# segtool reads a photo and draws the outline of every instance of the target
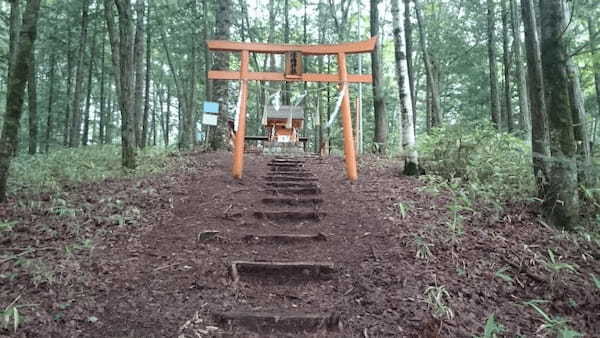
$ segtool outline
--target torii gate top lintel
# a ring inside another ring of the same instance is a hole
[[[375,49],[377,42],[377,36],[368,40],[334,45],[293,45],[250,43],[226,41],[207,41],[209,51],[234,52],[240,53],[241,63],[239,71],[215,70],[209,72],[208,78],[212,80],[234,80],[241,81],[239,109],[236,119],[238,123],[238,131],[235,136],[234,155],[232,173],[235,178],[242,179],[245,131],[248,90],[248,81],[254,80],[263,81],[331,82],[343,84],[341,106],[344,141],[344,150],[347,175],[351,181],[355,181],[358,177],[351,119],[348,83],[372,83],[372,74],[360,75],[348,74],[346,58],[348,54],[370,53]],[[288,54],[285,73],[271,72],[249,72],[249,53],[282,54]],[[336,55],[338,63],[338,74],[317,74],[302,73],[302,55]]]
[[[377,42],[377,37],[370,38],[372,39],[357,42],[353,42],[330,45],[302,45],[280,44],[254,43],[237,42],[217,40],[206,41],[210,51],[217,51],[240,52],[246,50],[252,53],[281,54],[288,52],[300,52],[305,55],[332,55],[340,53],[350,54],[365,53],[373,51]]]

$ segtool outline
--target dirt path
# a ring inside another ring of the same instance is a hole
[[[139,209],[141,221],[134,227],[116,228],[100,223],[95,226],[109,232],[93,251],[55,264],[75,264],[68,272],[79,276],[63,282],[33,284],[32,277],[18,277],[1,288],[0,301],[8,303],[19,294],[23,303],[36,303],[35,307],[21,309],[28,321],[16,332],[21,336],[87,337],[285,337],[386,337],[470,337],[482,334],[486,319],[493,313],[512,335],[534,336],[542,321],[535,311],[523,303],[537,298],[553,302],[541,306],[551,315],[568,318],[570,326],[593,337],[600,332],[599,293],[588,280],[590,272],[600,276],[599,247],[547,231],[535,221],[535,214],[520,206],[499,217],[483,213],[466,221],[461,235],[449,229],[450,216],[448,196],[428,194],[417,179],[397,177],[393,165],[383,161],[363,160],[360,181],[352,185],[344,179],[342,160],[336,158],[320,159],[316,157],[277,158],[248,155],[244,180],[230,179],[228,154],[205,154],[196,156],[176,173],[135,182],[119,182],[87,186],[78,199],[85,200],[97,195],[96,209],[103,203],[99,196],[113,194]],[[539,263],[551,247],[561,260],[577,266],[578,274],[566,274],[555,282]],[[15,218],[19,209],[0,210],[0,219]],[[50,216],[29,217],[28,222],[50,222]],[[37,233],[18,234],[11,243],[28,239]],[[446,307],[434,305],[436,295]],[[16,267],[4,264],[0,273]],[[509,278],[499,278],[498,271]]]

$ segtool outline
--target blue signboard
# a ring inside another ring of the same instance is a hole
[[[215,102],[211,102],[205,101],[204,104],[204,112],[207,113],[218,113],[219,111],[219,104]]]

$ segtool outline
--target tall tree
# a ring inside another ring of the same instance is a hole
[[[425,24],[419,2],[414,0],[420,39],[420,45],[423,56],[423,59],[426,73],[427,87],[427,103],[429,108],[427,110],[428,114],[427,121],[428,127],[437,127],[441,125],[441,108],[440,103],[438,82],[436,78],[434,66],[427,45],[427,40],[425,32]]]
[[[589,33],[589,41],[592,58],[592,61],[594,80],[596,98],[597,102],[598,114],[596,118],[596,124],[598,123],[598,119],[600,119],[600,59],[596,53],[596,42],[594,38],[597,33],[594,19],[593,19],[591,15],[587,18],[588,31]],[[595,136],[595,132],[594,130],[593,136]]]
[[[48,97],[47,110],[46,128],[45,139],[45,153],[49,153],[49,152],[53,130],[53,123],[54,117],[53,112],[53,108],[55,97],[55,85],[56,63],[56,51],[53,49],[50,56],[50,68],[48,78],[48,90],[47,99]]]
[[[531,120],[527,90],[526,72],[523,68],[521,41],[521,17],[518,10],[516,0],[511,0],[511,16],[513,40],[513,45],[515,69],[515,78],[518,89],[519,106],[520,116],[520,126],[525,136],[525,140],[529,143],[531,142]]]
[[[496,60],[496,38],[495,25],[496,21],[495,12],[495,0],[487,0],[487,21],[488,43],[489,80],[490,86],[490,109],[492,121],[497,128],[501,130],[500,111],[500,101],[498,91],[498,80]]]
[[[509,36],[509,23],[508,19],[510,14],[509,11],[508,0],[501,0],[502,10],[502,21],[503,43],[503,58],[504,80],[504,89],[503,96],[505,116],[506,125],[508,132],[512,132],[514,128],[512,101],[511,78],[511,54]]]
[[[144,81],[145,77],[144,70],[144,42],[145,28],[144,24],[145,8],[144,0],[137,0],[135,5],[136,9],[136,26],[134,44],[135,91],[134,98],[134,119],[135,123],[134,127],[136,143],[137,147],[142,148],[142,122],[143,114],[144,92]]]
[[[29,127],[29,154],[33,155],[37,153],[38,135],[38,124],[37,101],[37,78],[36,63],[35,52],[32,52],[30,68],[30,73],[29,75],[27,93],[28,93]],[[35,49],[35,44],[33,48]]]
[[[381,66],[381,36],[378,40],[372,55],[372,59],[371,63],[372,67],[373,85],[373,94],[375,121],[375,127],[374,142],[377,146],[376,151],[380,153],[385,153],[387,145],[388,129],[387,114],[385,105],[385,101],[383,89],[383,76]],[[370,0],[370,30],[372,36],[379,36],[379,16],[378,5],[381,0]]]
[[[151,92],[150,94],[151,76],[151,62],[152,50],[151,46],[152,38],[152,32],[149,27],[150,27],[151,2],[149,2],[148,5],[146,17],[147,17],[147,24],[148,28],[146,32],[146,69],[144,104],[144,110],[142,118],[142,127],[141,140],[140,144],[143,149],[148,143],[148,124],[150,105],[150,100]],[[155,117],[153,114],[153,121],[155,121]],[[154,142],[156,139],[154,136]]]
[[[567,44],[564,34],[567,28],[567,22],[564,9],[565,4],[563,0],[541,0],[541,20],[542,42],[541,46],[542,66],[550,127],[550,141],[552,157],[550,169],[550,185],[544,203],[544,213],[548,221],[555,226],[572,230],[577,220],[579,212],[579,202],[577,188],[576,144],[574,135],[569,93],[567,65],[568,61]]]
[[[228,97],[228,86],[226,81],[213,81],[213,101],[218,102],[220,106],[219,111],[218,125],[212,134],[211,145],[211,149],[224,149],[227,145],[227,131],[228,109],[227,105]],[[216,26],[215,39],[222,40],[229,40],[230,34],[230,29],[232,21],[231,15],[232,5],[231,0],[223,0],[218,2],[216,15],[219,19]],[[213,69],[229,69],[229,57],[225,54],[219,54],[214,57]]]
[[[411,102],[413,110],[413,127],[415,130],[412,132],[416,134],[416,93],[415,79],[413,59],[413,50],[412,27],[410,12],[410,6],[411,0],[404,0],[404,23],[405,35],[406,55],[408,71],[409,84],[410,86]]]
[[[0,202],[5,202],[7,195],[7,183],[11,161],[17,150],[19,141],[18,134],[19,131],[26,85],[30,74],[31,57],[32,57],[34,43],[36,38],[38,17],[40,6],[40,0],[29,0],[24,13],[18,40],[14,48],[15,53],[14,64],[10,72],[8,80],[5,117],[3,123],[2,132],[0,138]]]
[[[404,26],[400,19],[404,17],[404,13],[405,7],[398,4],[399,0],[392,0],[393,33],[394,37],[396,69],[396,73],[398,81],[400,110],[401,114],[402,132],[402,146],[406,153],[406,157],[404,173],[408,175],[418,175],[418,155],[415,147],[416,143],[413,122],[413,111],[406,54],[406,47],[405,42],[406,40]]]
[[[122,164],[124,168],[132,169],[136,169],[136,164],[134,107],[133,97],[134,89],[134,74],[133,35],[133,17],[132,13],[131,0],[115,0],[118,13],[119,29],[119,45],[112,45],[112,51],[119,54],[119,78],[120,84],[119,101],[119,105],[121,113]]]
[[[538,196],[543,201],[547,193],[549,180],[550,180],[548,164],[551,155],[550,150],[549,122],[547,114],[542,67],[540,44],[537,31],[537,22],[534,7],[534,0],[521,0],[523,20],[525,33],[525,48],[527,60],[528,80],[528,85],[530,102],[532,129],[532,153],[533,169],[537,184]]]
[[[85,68],[83,64],[85,50],[87,42],[88,20],[88,15],[90,3],[90,0],[83,0],[81,10],[80,35],[77,55],[75,61],[75,67],[76,71],[75,80],[75,87],[72,100],[71,109],[71,121],[69,143],[69,147],[78,147],[81,142],[81,126],[82,122],[81,99],[84,80],[84,72]]]

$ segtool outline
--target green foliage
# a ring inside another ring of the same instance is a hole
[[[495,316],[493,313],[486,321],[486,323],[484,329],[484,335],[478,338],[494,338],[499,337],[497,336],[505,331],[505,330],[504,326],[500,323],[496,322]]]
[[[572,329],[568,326],[568,320],[560,317],[552,317],[537,305],[547,303],[547,301],[541,300],[532,300],[524,304],[531,306],[541,317],[544,323],[540,326],[539,331],[546,331],[550,332],[554,334],[560,338],[568,338],[583,337],[584,335]]]
[[[56,151],[49,154],[33,156],[23,155],[16,158],[13,162],[9,179],[9,191],[14,194],[24,192],[60,191],[65,184],[100,181],[109,178],[141,176],[163,172],[169,168],[169,151],[159,147],[151,147],[139,152],[138,161],[138,167],[135,172],[129,172],[124,170],[121,165],[121,154],[119,146],[111,145],[93,146],[72,149],[65,149]],[[58,204],[56,211],[61,214],[71,212]]]
[[[424,292],[425,301],[431,308],[433,312],[433,316],[437,318],[446,317],[451,320],[454,317],[454,313],[448,304],[450,297],[448,292],[444,286],[436,286],[427,287]]]
[[[528,198],[535,191],[534,180],[531,168],[531,159],[530,148],[520,139],[510,134],[500,133],[488,122],[465,122],[434,129],[430,134],[420,137],[419,151],[421,155],[422,164],[429,174],[438,176],[463,188],[463,198],[482,200],[495,204],[506,199]]]
[[[11,305],[3,310],[5,311],[0,312],[0,319],[2,323],[2,328],[7,329],[11,326],[16,333],[16,331],[21,322],[21,317],[18,310],[17,306]]]
[[[596,288],[596,289],[600,291],[600,279],[595,276],[594,274],[590,274],[590,276]]]
[[[495,277],[499,278],[510,284],[512,284],[514,280],[511,276],[506,273],[506,271],[510,268],[508,267],[503,267],[495,272]]]

